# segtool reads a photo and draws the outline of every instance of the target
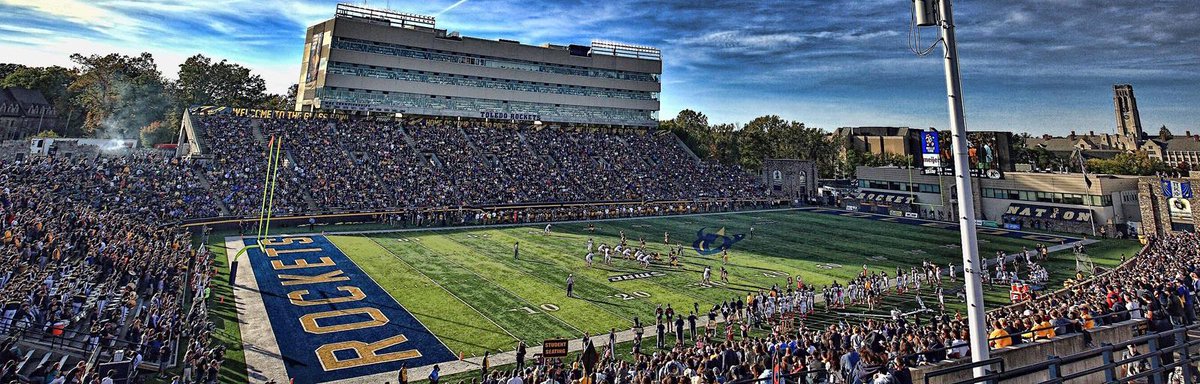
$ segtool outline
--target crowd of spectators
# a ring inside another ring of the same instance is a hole
[[[485,122],[432,119],[382,120],[318,120],[252,119],[217,115],[196,117],[208,138],[206,148],[213,158],[208,173],[214,184],[213,190],[235,215],[249,215],[257,211],[266,162],[262,142],[273,136],[283,138],[287,158],[296,162],[283,165],[275,201],[276,212],[368,210],[551,203],[663,200],[692,200],[700,198],[759,198],[766,193],[753,177],[739,168],[700,161],[689,155],[670,133],[630,129],[570,129]],[[315,206],[306,206],[303,194],[308,194]]]
[[[216,115],[193,119],[200,131],[205,133],[204,144],[213,149],[207,153],[212,156],[204,169],[213,196],[221,201],[233,215],[250,215],[261,209],[267,160],[266,145],[269,138],[265,138],[260,142],[255,135],[256,125],[262,124],[260,120],[224,115]],[[304,211],[309,207],[292,187],[295,172],[279,172],[273,204],[274,213],[294,213]],[[284,164],[286,158],[279,161]]]
[[[103,359],[120,353],[150,366],[163,367],[177,351],[175,341],[185,334],[200,335],[192,329],[208,323],[199,304],[185,309],[185,292],[204,292],[209,280],[210,254],[193,248],[190,233],[176,225],[181,218],[215,214],[206,190],[197,187],[193,165],[151,151],[130,153],[120,156],[34,157],[0,163],[0,301],[4,302],[0,325],[4,349],[0,353],[0,381],[98,383],[101,373],[86,373],[82,364],[59,368],[57,359],[16,369],[25,354],[17,340],[41,340],[55,346],[55,351],[100,352]]]
[[[1140,255],[1128,261],[1116,272],[1101,275],[1093,279],[1073,285],[1059,295],[1053,295],[989,313],[989,324],[995,337],[1010,336],[1009,340],[999,339],[991,341],[993,346],[1006,346],[1065,334],[1078,333],[1095,327],[1133,319],[1148,319],[1152,330],[1160,331],[1196,323],[1195,293],[1200,289],[1200,257],[1200,239],[1193,234],[1182,233],[1176,235],[1158,238]]]

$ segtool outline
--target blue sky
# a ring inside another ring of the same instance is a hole
[[[437,16],[438,27],[476,37],[513,39],[528,43],[586,44],[594,38],[660,47],[664,55],[662,117],[671,117],[684,107],[703,111],[714,122],[742,123],[762,114],[775,114],[829,130],[840,126],[891,125],[946,128],[947,116],[940,47],[930,56],[918,57],[909,51],[909,1],[784,1],[608,0],[604,1],[436,0],[421,1],[369,0],[366,5]],[[1064,134],[1070,131],[1114,132],[1111,86],[1115,83],[1133,83],[1144,126],[1153,133],[1164,123],[1178,135],[1187,129],[1200,134],[1200,12],[1195,0],[1177,1],[1012,0],[1008,1],[961,0],[955,6],[968,129]],[[178,0],[156,1],[106,0],[0,0],[0,61],[36,65],[69,65],[69,53],[153,52],[166,76],[173,77],[179,63],[195,52],[244,64],[263,76],[272,92],[282,92],[298,79],[304,27],[332,16],[336,1],[302,0]],[[936,31],[925,29],[922,44],[932,43]]]

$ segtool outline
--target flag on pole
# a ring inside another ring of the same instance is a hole
[[[1092,186],[1092,182],[1088,176],[1086,165],[1083,157],[1082,152],[1077,150],[1076,153],[1078,156],[1086,188],[1090,190]]]

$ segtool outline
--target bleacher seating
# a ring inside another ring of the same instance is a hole
[[[10,342],[5,348],[26,348],[25,356],[6,373],[44,378],[55,374],[81,381],[84,371],[78,363],[72,371],[61,369],[74,359],[81,362],[95,350],[101,359],[110,358],[119,350],[156,358],[162,347],[177,348],[164,342],[178,340],[187,321],[205,321],[183,306],[185,291],[201,292],[208,282],[211,258],[207,251],[191,249],[190,234],[175,224],[182,218],[214,216],[216,206],[209,191],[195,187],[192,164],[147,150],[114,157],[34,157],[21,161],[0,163],[0,218],[0,300],[3,304],[0,329]],[[187,278],[189,266],[205,272],[205,278]]]
[[[288,158],[294,160],[281,171],[275,205],[277,213],[297,213],[309,208],[295,195],[309,193],[318,211],[365,210],[567,202],[664,200],[707,198],[757,198],[766,192],[751,175],[738,168],[694,160],[672,135],[646,130],[615,130],[540,128],[502,123],[425,119],[409,119],[402,122],[361,120],[302,120],[238,118],[220,115],[195,117],[209,134],[214,161],[208,173],[215,182],[214,193],[237,215],[250,215],[258,210],[265,167],[265,142],[271,137],[282,137]]]

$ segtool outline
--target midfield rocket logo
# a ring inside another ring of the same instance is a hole
[[[724,227],[715,233],[705,233],[705,228],[701,228],[697,233],[697,238],[692,245],[693,249],[700,255],[710,255],[715,254],[730,248],[736,243],[745,238],[746,234],[736,234],[731,237],[726,235]]]

